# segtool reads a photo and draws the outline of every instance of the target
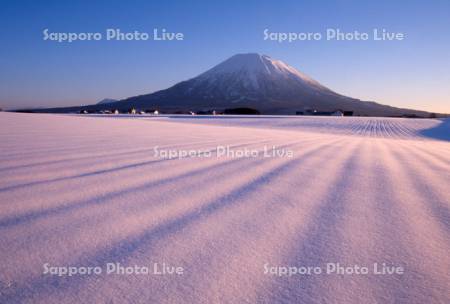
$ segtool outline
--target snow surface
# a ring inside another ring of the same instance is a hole
[[[444,135],[443,127],[449,124],[438,120],[294,117],[223,118],[149,117],[134,118],[118,116],[111,118],[59,115],[0,113],[0,303],[449,303],[450,232],[450,142],[433,138],[433,129]],[[103,266],[107,262],[118,262],[128,265],[150,265],[155,262],[185,267],[183,276],[133,275],[100,275],[63,277],[43,275],[43,265]],[[264,274],[264,264],[279,266],[321,266],[329,262],[338,262],[344,265],[370,265],[375,262],[403,266],[406,272],[402,275],[318,275],[281,277]],[[257,149],[273,145],[293,150],[293,158],[203,158],[161,159],[154,156],[153,147],[172,149],[213,149],[219,145]]]

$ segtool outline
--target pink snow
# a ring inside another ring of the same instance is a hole
[[[429,119],[298,117],[113,117],[0,113],[0,303],[449,303],[450,235],[450,149],[448,121]],[[183,267],[184,275],[98,275],[54,276],[43,274],[43,264],[48,263],[57,266],[103,266],[109,262],[127,265],[150,265],[154,262]],[[264,273],[264,266],[321,266],[334,261],[345,266],[383,263],[404,267],[404,274],[384,275],[317,275],[277,276]],[[293,158],[277,157],[231,158],[227,157],[162,159],[154,156],[154,148],[185,150],[193,149],[212,150],[227,145],[236,149],[244,148],[261,150],[268,145],[293,150]]]

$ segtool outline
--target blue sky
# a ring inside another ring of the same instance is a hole
[[[104,98],[123,98],[166,88],[178,82],[195,76],[236,53],[257,52],[282,60],[314,78],[339,93],[364,100],[373,100],[390,105],[450,113],[450,1],[333,1],[168,1],[0,1],[0,107],[7,108],[78,105],[93,103]],[[46,27],[52,32],[104,32],[106,28],[119,28],[123,31],[135,31],[149,32],[156,28],[185,33],[184,41],[159,42],[153,41],[96,41],[65,43],[43,40],[42,32]],[[299,41],[286,44],[263,40],[263,32],[266,28],[274,32],[323,32],[328,28],[339,28],[344,31],[370,32],[375,28],[404,33],[407,39],[401,41]]]

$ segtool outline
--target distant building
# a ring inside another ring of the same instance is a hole
[[[332,112],[322,111],[316,111],[312,114],[315,116],[331,116]]]
[[[304,112],[302,115],[315,115],[315,113],[319,112],[316,109],[306,108],[305,107]]]
[[[338,110],[333,112],[332,111],[331,116],[344,116],[344,113],[342,111]]]
[[[345,116],[350,116],[354,113],[352,112],[346,112],[351,115],[345,115],[345,112],[341,110],[329,111],[320,111],[313,109],[306,109],[303,111],[296,111],[296,115],[301,115],[320,116],[338,116],[336,117]]]

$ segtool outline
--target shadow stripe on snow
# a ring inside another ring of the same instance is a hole
[[[297,163],[301,162],[301,159],[295,159],[282,163],[259,177],[250,181],[231,192],[216,200],[208,204],[159,226],[149,230],[137,236],[118,243],[111,249],[102,250],[89,257],[71,265],[99,265],[112,260],[118,262],[122,262],[130,257],[139,248],[146,244],[151,244],[161,238],[174,233],[196,221],[212,214],[225,207],[239,203],[239,198],[245,197],[250,192],[254,191],[271,180],[276,178]],[[32,280],[24,283],[23,287],[19,287],[11,294],[4,295],[8,301],[22,301],[28,298],[34,294],[40,294],[45,293],[49,286],[58,285],[58,290],[73,287],[71,283],[81,284],[82,280],[77,282],[65,281],[61,283],[58,279],[53,277],[43,281],[42,278]],[[312,149],[307,152],[309,156],[319,150],[342,140],[340,139],[329,142],[323,143]],[[31,290],[26,286],[33,286]],[[303,157],[307,156],[306,153]]]

